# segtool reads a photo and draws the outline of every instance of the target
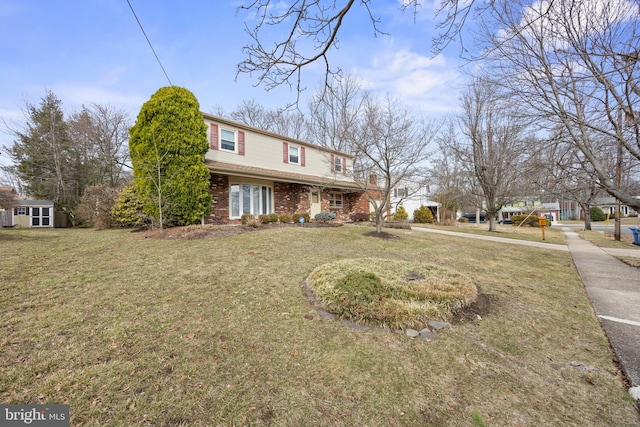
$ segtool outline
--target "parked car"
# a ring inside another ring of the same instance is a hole
[[[463,214],[460,220],[461,222],[464,221],[462,218],[466,218],[468,223],[476,223],[476,214]],[[486,214],[482,213],[480,215],[480,223],[484,223],[485,221],[485,215]]]
[[[505,218],[507,219],[500,220],[499,223],[502,224],[513,224],[513,221],[509,218]]]

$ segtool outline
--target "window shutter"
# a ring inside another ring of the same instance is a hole
[[[289,155],[288,144],[287,142],[283,142],[283,162],[285,163],[289,163]]]
[[[17,217],[18,213],[18,209],[16,206],[14,209],[14,215],[16,215]]]
[[[342,173],[345,174],[346,174],[346,158],[343,157],[342,160]]]
[[[305,165],[305,147],[300,147],[300,165],[304,167]]]
[[[213,123],[210,125],[211,139],[210,144],[210,148],[213,150],[218,150],[218,125]]]
[[[242,131],[238,131],[238,154],[244,156],[245,154],[245,133]]]
[[[330,158],[331,168],[331,172],[335,172],[335,157],[332,153]]]

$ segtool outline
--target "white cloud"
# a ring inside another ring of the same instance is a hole
[[[353,73],[365,82],[365,86],[375,92],[388,94],[392,97],[396,97],[406,104],[416,106],[426,114],[440,114],[454,111],[458,109],[458,94],[454,87],[459,86],[462,76],[455,65],[450,65],[444,56],[429,57],[406,50],[401,50],[378,55],[372,59],[370,66],[366,68],[359,68]]]

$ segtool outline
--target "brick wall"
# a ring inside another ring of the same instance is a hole
[[[205,221],[207,223],[231,223],[236,221],[229,220],[229,184],[228,177],[224,175],[214,174],[210,174],[210,190],[212,197],[212,208],[211,213]]]
[[[309,194],[304,185],[291,183],[275,182],[274,185],[274,204],[275,212],[279,214],[285,214],[292,215],[296,213],[304,213],[309,212],[310,204]]]
[[[278,214],[285,214],[292,215],[296,213],[310,213],[310,199],[308,187],[300,184],[278,182],[274,182],[274,212]],[[216,224],[239,223],[240,220],[229,220],[229,181],[227,176],[211,173],[210,178],[210,189],[212,196],[212,210],[205,222]],[[329,189],[324,189],[321,193],[321,210],[335,212],[337,221],[350,221],[353,213],[370,213],[369,203],[364,193],[358,192],[343,193],[343,207],[339,209],[329,209]]]

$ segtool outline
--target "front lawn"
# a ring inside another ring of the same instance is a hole
[[[0,394],[2,403],[69,403],[72,426],[139,425],[168,426],[255,425],[302,426],[398,426],[545,425],[636,426],[640,418],[622,382],[605,337],[574,270],[569,253],[426,233],[386,230],[399,238],[383,239],[363,236],[369,229],[347,226],[334,228],[276,227],[226,237],[170,238],[177,233],[166,229],[162,236],[124,231],[64,230],[0,230]],[[302,283],[316,267],[338,260],[380,258],[444,266],[470,277],[479,290],[483,315],[463,316],[431,341],[377,329],[357,329],[320,315],[304,294]]]

